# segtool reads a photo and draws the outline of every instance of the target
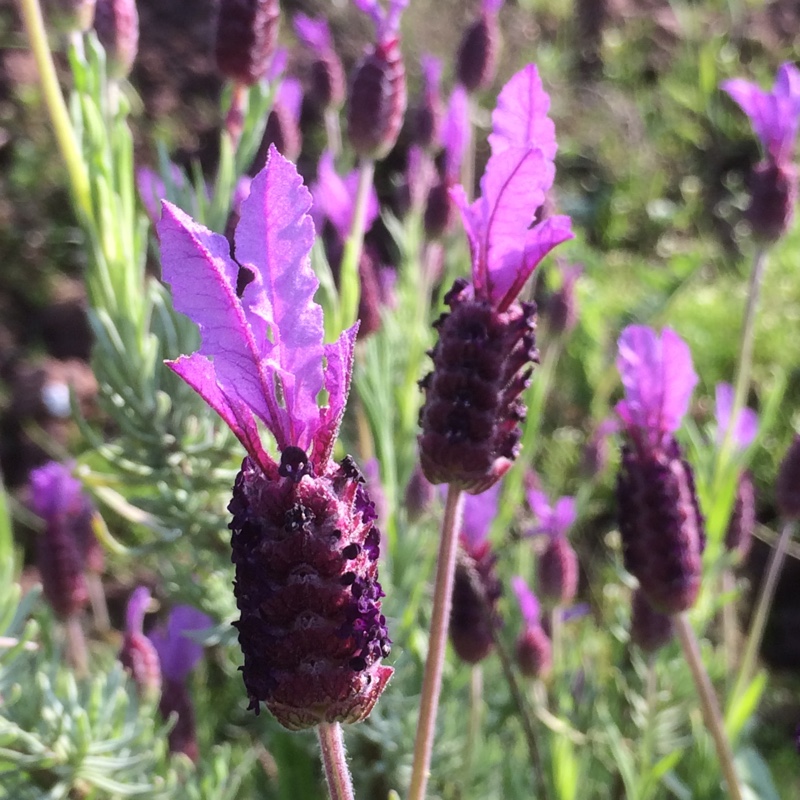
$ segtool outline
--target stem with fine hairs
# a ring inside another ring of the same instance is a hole
[[[346,756],[341,725],[337,722],[332,723],[321,723],[316,729],[321,752],[321,756],[330,800],[354,800],[352,778],[346,760]]]
[[[452,601],[452,596],[459,536],[463,511],[463,492],[451,484],[448,490],[438,556],[428,653],[423,680],[411,778],[408,800],[423,800],[426,794],[439,700]]]

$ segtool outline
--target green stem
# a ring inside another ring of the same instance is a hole
[[[339,121],[339,115],[337,110],[330,108],[325,111],[324,118],[328,148],[335,159],[341,150],[341,133]]]
[[[77,677],[82,678],[88,676],[88,661],[89,661],[85,635],[78,615],[72,614],[64,621],[65,629],[67,658],[73,669]]]
[[[322,722],[316,729],[320,746],[322,759],[330,800],[353,800],[354,797],[352,779],[346,760],[346,755],[341,725],[337,722],[331,724]]]
[[[648,653],[647,658],[647,669],[645,691],[645,705],[646,711],[645,726],[642,736],[640,775],[643,779],[644,787],[649,784],[654,748],[654,731],[657,713],[657,685],[656,658],[654,653]],[[640,783],[640,791],[645,797],[649,794],[642,791]]]
[[[693,630],[684,612],[673,616],[673,623],[695,683],[705,724],[713,739],[717,753],[719,763],[726,781],[729,795],[733,800],[743,800],[741,789],[735,769],[732,750],[726,734],[718,701],[709,677],[702,662],[699,646]]]
[[[736,583],[732,568],[725,566],[720,577],[722,594],[728,598],[724,604],[722,609],[723,639],[728,677],[730,682],[736,670],[738,657],[738,630],[736,608],[736,600],[734,596],[736,589]]]
[[[426,793],[440,693],[450,615],[459,534],[463,511],[463,496],[461,490],[450,484],[448,491],[437,563],[429,646],[423,680],[411,778],[408,800],[424,800]]]
[[[476,750],[480,734],[483,711],[483,671],[480,664],[474,664],[471,669],[470,678],[470,699],[469,720],[464,760],[465,774],[472,775],[473,757]]]
[[[73,197],[80,213],[88,219],[93,218],[93,212],[88,174],[70,119],[69,112],[60,88],[46,33],[38,0],[18,0],[23,23],[39,73],[45,102],[58,145],[69,176]]]
[[[752,678],[766,623],[786,553],[787,546],[794,529],[794,523],[786,521],[783,526],[778,542],[770,557],[765,578],[761,588],[736,683],[731,698],[732,703],[738,698]]]
[[[358,182],[354,206],[351,230],[344,248],[340,273],[340,304],[342,316],[342,328],[349,328],[357,319],[360,294],[360,284],[359,267],[363,245],[369,194],[372,186],[374,173],[374,161],[370,159],[361,159],[359,167]]]

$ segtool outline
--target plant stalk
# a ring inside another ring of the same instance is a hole
[[[732,750],[726,734],[717,698],[707,672],[702,662],[699,645],[685,612],[673,615],[672,620],[695,683],[705,724],[713,739],[721,769],[726,780],[728,793],[732,800],[744,800],[735,769]]]
[[[452,596],[459,536],[463,511],[463,495],[460,489],[449,484],[437,563],[429,645],[423,680],[411,778],[408,800],[423,800],[426,794],[433,743],[452,602]]]
[[[354,800],[352,778],[346,760],[346,754],[341,725],[336,722],[331,724],[322,722],[316,729],[321,751],[321,756],[330,800]]]

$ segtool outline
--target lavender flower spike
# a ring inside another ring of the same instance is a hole
[[[341,61],[335,50],[332,37],[325,18],[313,19],[301,13],[294,16],[293,24],[298,37],[314,55],[310,70],[311,96],[321,109],[333,108],[337,109],[343,104],[345,93],[345,79]]]
[[[617,484],[619,523],[626,569],[638,578],[642,591],[655,610],[667,614],[679,613],[692,606],[699,592],[705,536],[691,467],[684,459],[674,435],[687,409],[690,396],[697,379],[687,345],[671,330],[665,329],[660,337],[650,328],[630,325],[620,336],[617,361],[626,397],[615,408],[622,421],[626,440],[622,453],[622,463]]]
[[[381,588],[376,576],[380,536],[374,523],[375,512],[356,466],[349,457],[335,464],[331,457],[349,389],[357,326],[343,332],[336,343],[324,345],[322,309],[312,300],[318,284],[309,260],[315,233],[309,211],[312,199],[293,165],[271,148],[265,167],[254,179],[235,234],[237,264],[229,255],[228,241],[197,224],[179,209],[166,202],[159,228],[164,279],[171,285],[175,307],[199,324],[203,343],[197,352],[168,363],[227,423],[247,451],[230,503],[233,555],[236,570],[235,593],[241,616],[237,625],[244,658],[243,676],[253,710],[263,701],[284,727],[300,729],[326,723],[359,721],[368,715],[393,671],[381,664],[390,643],[380,608]],[[261,442],[258,421],[272,433],[281,456],[276,462]],[[252,277],[241,293],[236,291],[239,269]],[[327,392],[327,405],[317,405],[321,391]]]
[[[517,598],[525,626],[517,638],[516,647],[516,656],[520,670],[525,676],[533,678],[547,678],[552,668],[552,645],[548,636],[542,627],[540,619],[541,610],[539,602],[522,577],[517,576],[511,579],[512,588]]]
[[[755,166],[749,177],[751,200],[746,216],[756,237],[767,243],[774,242],[787,232],[791,225],[797,200],[798,186],[797,172],[792,162],[795,142],[800,124],[800,71],[792,63],[785,63],[779,69],[772,92],[765,92],[756,85],[740,78],[723,82],[722,87],[750,118],[754,131],[761,141],[765,152],[765,158]]]
[[[526,410],[519,397],[527,385],[531,371],[527,366],[538,359],[535,343],[535,305],[517,302],[517,297],[540,260],[555,246],[572,237],[569,217],[555,216],[531,227],[531,223],[554,179],[555,142],[552,126],[545,121],[549,102],[534,65],[530,65],[512,77],[501,92],[493,119],[492,154],[481,182],[482,196],[470,205],[461,185],[450,191],[461,212],[472,255],[472,284],[459,278],[444,299],[452,311],[438,319],[439,341],[432,352],[434,370],[421,382],[427,396],[421,413],[420,462],[431,483],[450,483],[470,493],[480,493],[502,477],[519,453],[520,426]]]

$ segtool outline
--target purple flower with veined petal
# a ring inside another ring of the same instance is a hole
[[[44,522],[44,527],[38,538],[37,561],[45,597],[60,618],[65,619],[80,612],[88,604],[89,594],[84,572],[91,561],[96,572],[98,566],[102,569],[102,552],[93,531],[92,520],[95,512],[93,504],[68,466],[54,461],[32,470],[29,479],[30,507]]]
[[[399,25],[402,12],[409,0],[390,0],[386,12],[376,0],[354,0],[355,4],[374,20],[376,31],[376,42],[356,66],[351,79],[347,110],[347,125],[350,142],[353,148],[361,158],[378,159],[386,155],[394,145],[401,129],[407,102],[405,71],[400,48]]]
[[[185,634],[208,628],[213,624],[211,618],[191,606],[179,605],[172,609],[166,624],[150,631],[149,638],[158,655],[163,682],[159,708],[162,717],[168,721],[174,713],[176,720],[169,734],[169,750],[174,753],[181,752],[197,763],[199,756],[194,709],[187,683],[188,676],[200,660],[203,653],[202,646]]]
[[[502,593],[501,583],[495,571],[496,557],[488,540],[491,524],[497,515],[501,484],[497,484],[481,495],[469,495],[465,498],[463,520],[460,535],[460,551],[454,578],[449,635],[455,651],[461,659],[470,664],[478,663],[490,653],[494,645],[494,631],[503,624],[497,609],[497,604]]]
[[[472,255],[472,284],[459,278],[444,299],[452,310],[436,322],[440,337],[432,353],[434,369],[421,383],[427,397],[421,413],[420,454],[425,474],[432,483],[450,483],[476,495],[503,477],[520,451],[521,423],[526,411],[520,396],[528,384],[531,363],[539,359],[535,344],[535,306],[516,299],[540,260],[556,245],[572,237],[569,218],[559,215],[530,226],[553,181],[555,147],[552,128],[545,120],[549,102],[534,65],[530,65],[512,77],[501,92],[493,119],[492,154],[481,182],[482,196],[470,205],[461,185],[450,191],[461,212]]]
[[[335,464],[332,455],[350,384],[357,325],[345,331],[334,344],[324,344],[322,309],[312,300],[319,284],[309,261],[315,233],[309,212],[312,198],[293,165],[271,148],[265,168],[254,178],[235,234],[237,262],[232,260],[226,240],[199,225],[179,209],[166,202],[159,228],[164,280],[171,286],[175,308],[199,324],[202,342],[199,351],[168,363],[224,420],[247,450],[230,505],[236,600],[242,616],[237,624],[244,657],[243,678],[254,710],[263,701],[283,725],[295,730],[327,722],[360,720],[368,715],[393,671],[380,663],[391,645],[379,604],[383,593],[376,575],[380,539],[374,507],[351,457]],[[261,441],[259,423],[271,431],[281,455],[277,462]],[[250,276],[240,291],[239,270]]]
[[[638,578],[643,592],[656,611],[668,614],[680,613],[692,606],[699,592],[705,535],[691,467],[685,460],[674,434],[680,425],[697,379],[688,346],[671,329],[665,329],[660,336],[648,327],[629,326],[619,338],[617,362],[626,396],[616,407],[626,439],[617,484],[619,523],[626,569]]]
[[[516,596],[524,623],[524,627],[516,640],[516,657],[521,672],[527,677],[546,678],[552,669],[552,646],[549,638],[541,625],[541,609],[538,600],[522,577],[517,576],[511,579],[512,588]]]
[[[765,159],[755,166],[748,179],[752,197],[746,215],[756,236],[769,243],[778,239],[790,228],[797,199],[797,173],[792,161],[800,120],[800,71],[792,63],[785,63],[779,68],[772,92],[765,92],[758,85],[742,79],[724,81],[721,86],[750,118],[754,131],[763,144]]]

